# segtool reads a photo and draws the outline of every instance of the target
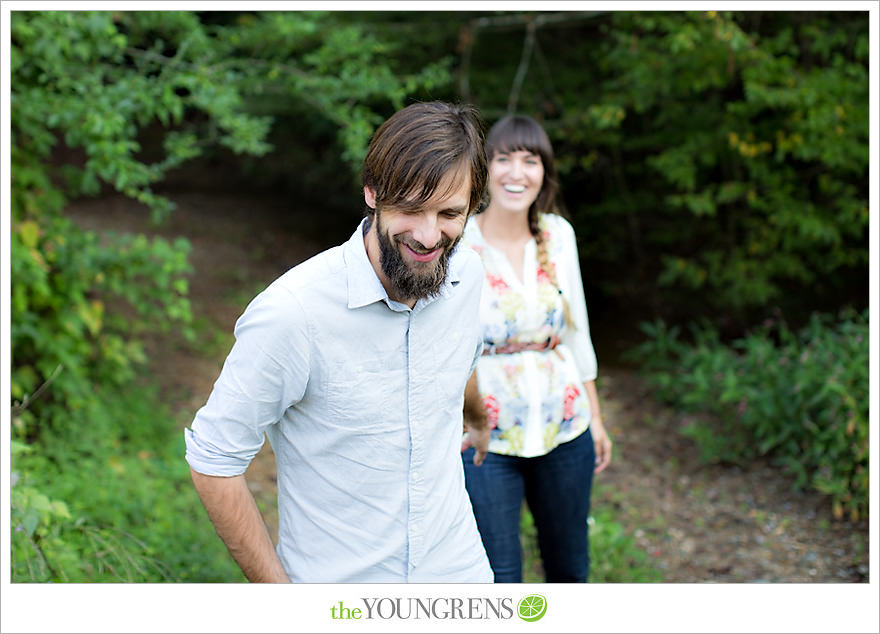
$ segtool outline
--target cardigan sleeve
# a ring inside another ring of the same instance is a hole
[[[582,382],[593,380],[597,377],[597,361],[590,335],[588,316],[574,230],[568,222],[560,216],[555,216],[553,224],[554,239],[559,241],[559,260],[557,264],[558,278],[564,298],[567,302],[575,325],[573,330],[569,325],[563,329],[561,340],[572,352]]]

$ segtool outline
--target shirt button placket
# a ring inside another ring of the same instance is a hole
[[[424,550],[424,518],[425,506],[424,483],[424,437],[421,422],[424,416],[426,401],[426,387],[424,383],[427,373],[419,365],[425,363],[425,354],[418,344],[421,339],[419,325],[420,321],[412,311],[409,315],[409,326],[407,334],[408,366],[408,392],[409,414],[408,421],[410,433],[410,457],[408,483],[409,489],[409,516],[408,520],[409,554],[409,567],[410,571],[421,562]]]

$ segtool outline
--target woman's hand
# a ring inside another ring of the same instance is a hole
[[[476,372],[474,371],[469,378],[465,387],[463,417],[464,431],[467,435],[462,442],[461,451],[464,452],[468,447],[473,446],[475,450],[473,462],[476,466],[480,466],[488,452],[491,431],[488,420],[487,412],[479,392]]]
[[[461,451],[463,452],[468,448],[472,446],[475,450],[473,460],[474,466],[480,466],[487,455],[490,437],[490,429],[487,425],[479,428],[470,425],[465,420],[465,429],[467,433],[462,442]]]
[[[596,465],[593,473],[598,473],[604,470],[609,464],[611,460],[612,450],[612,442],[605,429],[600,412],[599,403],[595,380],[588,380],[583,384],[590,402],[591,414],[590,430],[591,430],[594,442],[596,458]]]
[[[596,463],[594,473],[598,473],[604,470],[610,463],[612,455],[612,442],[606,431],[603,423],[601,417],[594,417],[590,423],[590,428],[594,443],[596,458]]]

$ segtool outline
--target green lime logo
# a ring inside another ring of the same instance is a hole
[[[528,622],[532,622],[540,620],[545,614],[547,609],[547,603],[545,597],[541,595],[529,595],[521,599],[518,605],[518,614],[521,619]]]

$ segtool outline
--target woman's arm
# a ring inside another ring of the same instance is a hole
[[[490,428],[487,413],[478,389],[478,384],[475,370],[471,375],[466,385],[464,397],[464,410],[463,414],[465,431],[469,434],[463,443],[462,452],[469,446],[473,446],[475,450],[473,463],[477,466],[481,465],[488,451],[490,436]]]
[[[561,334],[562,343],[566,345],[574,355],[574,360],[580,374],[580,379],[584,382],[595,379],[597,375],[597,361],[590,334],[589,321],[575,235],[571,225],[564,219],[560,217],[555,219],[554,238],[561,245],[557,267],[558,280],[564,297],[568,304],[571,315],[574,321],[574,327],[565,327]]]
[[[607,467],[611,460],[612,452],[612,443],[610,438],[605,430],[601,415],[597,391],[594,380],[584,381],[584,387],[590,402],[591,414],[590,428],[593,438],[596,456],[596,464],[594,472],[597,473],[602,471]]]

